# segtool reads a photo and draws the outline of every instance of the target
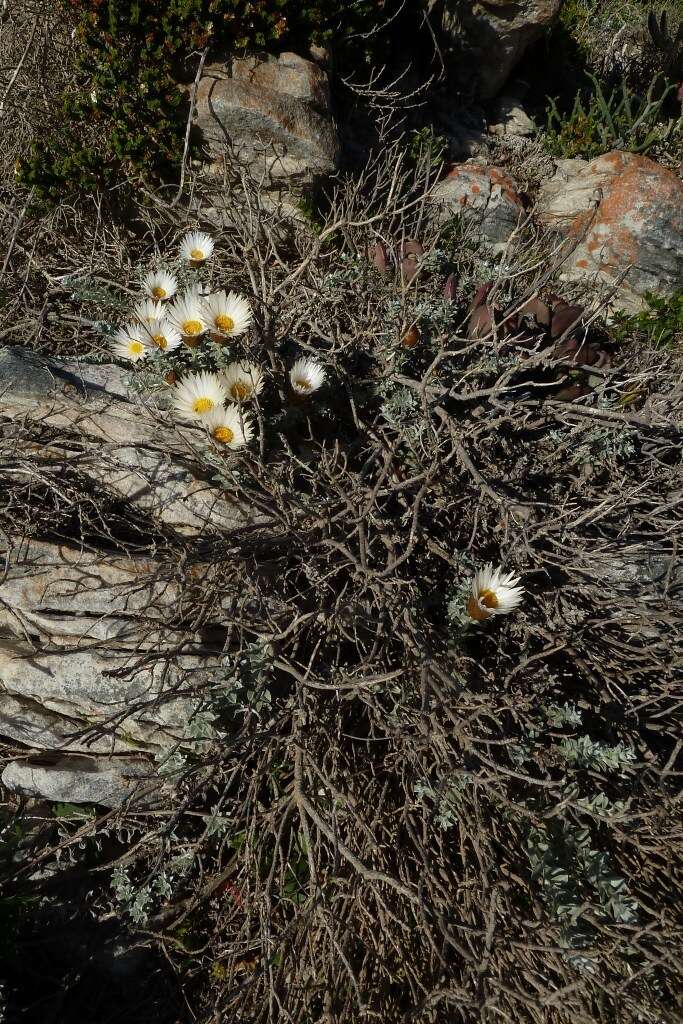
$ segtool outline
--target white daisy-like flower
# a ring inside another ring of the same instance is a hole
[[[204,262],[211,257],[214,251],[214,243],[210,235],[204,232],[195,231],[189,232],[184,236],[180,245],[180,254],[182,259],[194,265],[198,265]]]
[[[181,335],[184,340],[196,343],[206,330],[207,324],[203,311],[201,298],[197,289],[188,289],[171,304],[166,310],[169,322]]]
[[[477,621],[483,621],[493,616],[507,614],[514,610],[521,603],[525,588],[518,586],[520,578],[511,573],[503,573],[501,565],[494,570],[492,563],[488,563],[476,573],[472,583],[471,593],[467,605],[467,612],[471,618]]]
[[[252,311],[248,301],[234,292],[219,291],[203,299],[203,310],[210,330],[223,338],[234,337],[241,335],[248,329],[252,321]]]
[[[181,417],[188,420],[204,420],[208,414],[222,407],[226,397],[225,386],[217,374],[203,371],[186,374],[175,386],[172,400],[174,411]]]
[[[134,323],[130,323],[116,331],[111,342],[112,352],[116,357],[135,362],[144,358],[148,353],[150,345],[149,340],[141,326]]]
[[[155,301],[148,298],[136,304],[133,310],[133,315],[135,319],[143,323],[162,319],[166,316],[166,311],[160,301]]]
[[[261,393],[264,385],[263,372],[257,365],[249,362],[232,362],[227,366],[222,375],[230,399],[237,402],[246,401]]]
[[[210,435],[215,441],[232,449],[242,447],[249,442],[253,435],[253,427],[249,418],[241,413],[240,409],[235,404],[230,404],[223,408],[216,408],[202,419]]]
[[[147,321],[142,326],[147,342],[151,345],[162,351],[171,352],[180,346],[182,338],[180,333],[167,319]]]
[[[325,380],[326,374],[324,367],[313,359],[304,357],[297,360],[290,371],[290,381],[293,393],[304,398],[321,387]]]
[[[176,293],[178,286],[177,279],[170,271],[163,269],[148,272],[143,279],[142,286],[143,293],[150,299],[156,301],[164,301],[169,299]]]

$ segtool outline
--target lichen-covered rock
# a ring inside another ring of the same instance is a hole
[[[267,187],[305,190],[321,178],[337,170],[340,152],[339,140],[330,113],[329,83],[326,72],[317,64],[291,53],[283,53],[278,56],[266,55],[233,59],[229,62],[209,65],[205,68],[196,95],[195,122],[200,130],[214,171],[221,173],[224,159],[235,158],[248,167]]]
[[[647,157],[615,151],[588,161],[580,159],[559,161],[556,175],[541,188],[537,209],[539,223],[567,237],[570,252],[561,272],[565,280],[583,280],[618,289],[612,299],[612,306],[631,312],[641,310],[645,293],[672,294],[683,281],[683,183],[677,175]]]
[[[430,199],[437,222],[442,223],[457,214],[464,216],[466,220],[476,226],[482,238],[491,244],[494,249],[503,249],[524,214],[524,207],[513,180],[507,173],[497,168],[481,164],[465,163],[454,165],[445,179],[438,183],[431,192]]]
[[[496,95],[529,46],[540,38],[556,19],[563,0],[488,0],[484,3],[473,3],[469,0],[444,0],[442,22],[445,33],[452,38],[457,61],[463,73],[474,77],[479,97],[485,99]]]

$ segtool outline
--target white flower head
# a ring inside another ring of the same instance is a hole
[[[152,346],[162,351],[174,351],[183,341],[180,333],[167,319],[157,320],[147,321],[142,327],[147,343]]]
[[[193,265],[198,265],[204,262],[211,257],[214,251],[214,243],[210,235],[204,232],[195,231],[193,232],[188,232],[181,241],[180,250],[181,258]]]
[[[244,333],[252,323],[252,311],[248,301],[234,292],[219,291],[203,299],[203,311],[210,330],[223,338],[236,337]]]
[[[253,435],[253,427],[250,419],[241,413],[240,409],[235,404],[230,404],[223,408],[218,408],[211,411],[203,420],[206,427],[211,437],[220,444],[234,450],[247,444]]]
[[[188,373],[175,386],[172,400],[174,411],[181,417],[188,420],[204,420],[208,414],[217,409],[221,408],[226,398],[225,386],[218,375],[210,372],[203,371]]]
[[[135,362],[145,358],[149,351],[149,339],[140,324],[130,323],[116,331],[111,342],[112,353],[117,357]]]
[[[477,621],[483,621],[493,616],[507,614],[514,610],[521,603],[525,588],[518,586],[520,578],[511,573],[502,573],[502,565],[494,570],[492,563],[488,563],[476,573],[472,583],[471,594],[467,606],[467,612],[471,618]]]
[[[169,322],[179,332],[183,339],[198,340],[205,331],[207,326],[206,320],[203,313],[202,304],[199,293],[196,289],[188,289],[171,304],[166,310]]]
[[[161,302],[148,298],[136,304],[133,310],[133,317],[141,323],[164,319],[166,312]]]
[[[294,364],[289,374],[292,391],[300,397],[305,397],[321,387],[325,380],[326,375],[324,367],[313,359],[305,357],[297,360]]]
[[[226,368],[222,374],[229,398],[234,402],[247,401],[261,393],[264,385],[263,372],[257,365],[249,362],[232,362]]]
[[[178,284],[176,277],[170,271],[163,269],[158,270],[149,272],[143,277],[142,288],[143,292],[147,298],[156,301],[164,301],[169,299],[177,292]]]

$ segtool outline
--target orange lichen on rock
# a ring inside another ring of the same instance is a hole
[[[565,276],[581,277],[587,273],[599,273],[610,283],[619,278],[619,287],[631,308],[637,307],[646,293],[651,290],[668,291],[675,289],[683,274],[683,183],[674,172],[643,156],[614,151],[590,161],[566,162],[546,188],[546,198],[541,198],[539,219],[566,236],[574,245],[573,259],[565,270]]]

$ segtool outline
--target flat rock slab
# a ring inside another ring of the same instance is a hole
[[[160,787],[159,779],[155,778],[154,767],[151,763],[128,757],[95,758],[83,756],[43,755],[10,762],[2,771],[1,782],[9,791],[25,797],[39,797],[56,802],[100,805],[111,808],[118,807],[130,800],[137,806],[149,806]]]
[[[143,401],[130,393],[126,385],[126,372],[117,366],[62,362],[42,358],[20,347],[0,348],[0,416],[18,423],[37,423],[54,428],[55,441],[37,446],[18,437],[17,456],[26,455],[18,472],[38,471],[41,463],[68,467],[78,471],[104,489],[130,502],[168,527],[187,536],[207,532],[229,532],[249,526],[264,525],[266,519],[239,503],[236,497],[205,482],[191,456],[192,448],[206,443],[202,430],[168,423],[168,416],[156,407],[153,395]]]
[[[615,151],[588,161],[577,159],[559,161],[556,175],[541,188],[536,214],[541,224],[565,236],[571,248],[562,272],[563,279],[586,281],[617,289],[611,304],[628,312],[636,312],[643,308],[646,292],[669,295],[680,289],[683,278],[683,181],[670,170],[643,156]]]
[[[178,653],[171,656],[152,656],[124,650],[75,649],[53,652],[38,649],[30,642],[12,638],[0,638],[0,684],[7,695],[65,719],[59,749],[88,750],[88,738],[93,727],[110,731],[113,749],[137,749],[158,750],[189,738],[189,727],[197,705],[191,695],[197,686],[212,679],[220,662],[220,657]],[[0,731],[25,744],[31,742],[21,722],[3,723],[3,698],[0,694]]]
[[[173,622],[182,619],[186,609],[190,613],[191,597],[199,585],[205,589],[214,568],[203,563],[184,570],[182,588],[178,577],[171,577],[151,558],[126,556],[120,553],[83,549],[26,538],[16,538],[0,548],[6,569],[0,580],[0,634],[32,639],[54,646],[84,646],[104,642],[125,649],[162,651],[175,645],[188,634],[173,628]]]

